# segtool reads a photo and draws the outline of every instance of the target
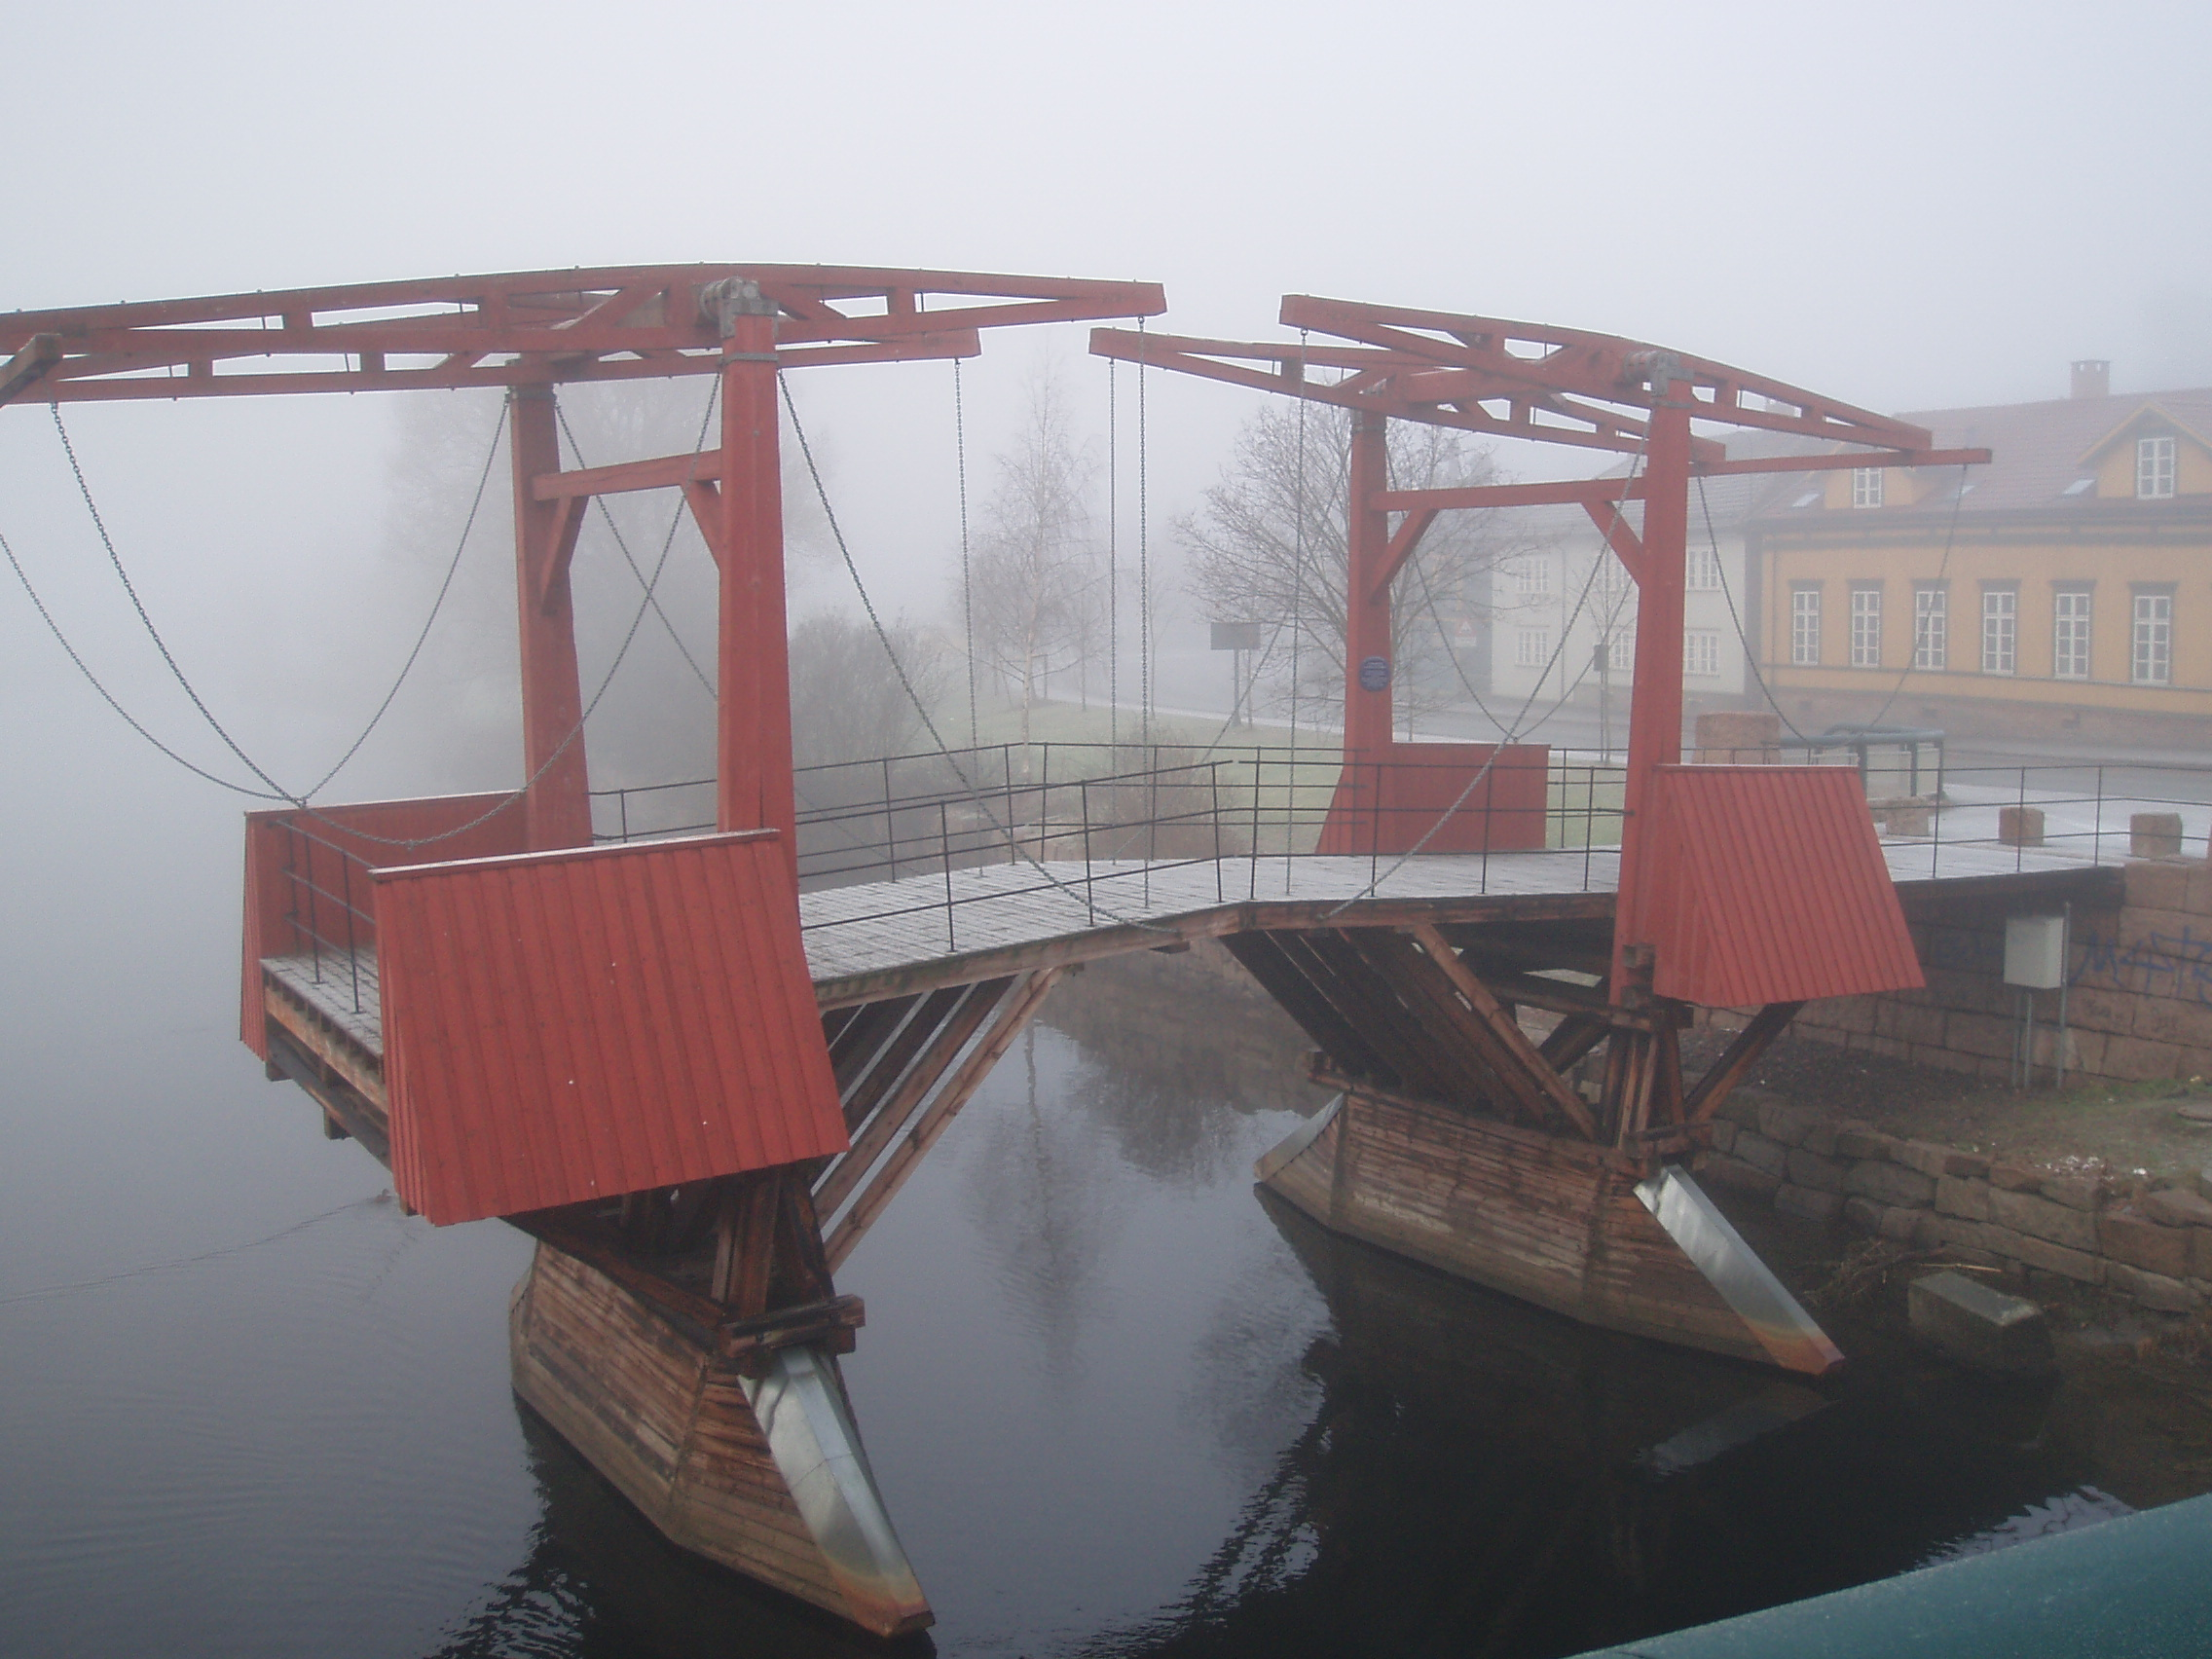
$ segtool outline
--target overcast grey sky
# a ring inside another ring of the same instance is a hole
[[[1197,4],[763,7],[677,3],[308,7],[217,0],[194,8],[84,0],[11,17],[11,92],[0,107],[9,214],[0,306],[37,307],[466,271],[694,259],[862,262],[1145,277],[1166,283],[1175,329],[1265,335],[1285,290],[1497,313],[1627,333],[1721,358],[1880,409],[2061,396],[2069,357],[2110,356],[2117,389],[2212,382],[2211,8],[2174,4],[1726,5]],[[389,399],[299,399],[277,405],[81,410],[80,442],[179,647],[253,682],[258,658],[211,630],[227,612],[272,650],[317,594],[357,578],[376,535]],[[897,603],[928,608],[955,535],[947,369],[815,370],[797,389],[830,449],[862,562]],[[42,409],[0,412],[0,526],[68,597],[90,545]],[[1155,528],[1195,498],[1246,405],[1223,388],[1153,380]],[[1064,362],[1092,427],[1103,424],[1104,380],[1068,331],[1051,342],[999,338],[969,374],[977,489],[1041,356]],[[18,597],[0,596],[9,647],[30,652]],[[80,625],[96,630],[114,605],[88,587]]]

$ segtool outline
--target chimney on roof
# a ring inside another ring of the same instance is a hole
[[[2071,397],[2076,399],[2088,398],[2102,398],[2110,395],[2110,361],[2106,359],[2082,359],[2071,362]]]

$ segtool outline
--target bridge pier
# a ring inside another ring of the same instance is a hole
[[[834,1354],[851,1348],[850,1311],[823,1303],[757,1319],[707,1321],[697,1309],[608,1260],[589,1261],[542,1239],[509,1309],[514,1390],[675,1543],[886,1637],[923,1629],[934,1618],[869,1471]]]

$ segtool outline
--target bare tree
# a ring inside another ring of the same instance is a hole
[[[998,486],[981,509],[981,532],[971,562],[972,648],[977,667],[993,675],[1021,708],[1021,742],[1029,742],[1033,709],[1054,675],[1082,666],[1098,651],[1107,610],[1105,577],[1090,530],[1088,497],[1096,467],[1076,444],[1059,383],[1048,376],[1036,382],[1024,428],[1013,447],[997,457]]]
[[[947,663],[938,643],[905,619],[893,619],[885,630],[896,663],[866,621],[837,612],[821,612],[801,620],[790,633],[790,660],[794,763],[800,768],[835,765],[912,753],[928,746],[927,727],[914,698],[934,709],[947,689]]]
[[[1271,403],[1245,422],[1223,472],[1198,511],[1175,521],[1175,534],[1189,557],[1188,588],[1209,621],[1262,623],[1268,639],[1255,674],[1259,696],[1325,716],[1341,708],[1345,653],[1347,541],[1346,503],[1352,419],[1348,410]],[[1454,619],[1481,614],[1484,573],[1518,549],[1479,512],[1452,512],[1438,519],[1394,585],[1392,607],[1399,705],[1410,713],[1440,706],[1464,694],[1449,636]],[[1461,487],[1493,482],[1497,474],[1491,455],[1452,428],[1393,421],[1388,439],[1390,479],[1397,488]]]

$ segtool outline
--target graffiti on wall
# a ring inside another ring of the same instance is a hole
[[[2135,944],[2122,947],[2116,937],[2103,940],[2092,936],[2079,940],[2080,959],[2070,982],[2077,986],[2104,987],[2136,994],[2187,1000],[2212,1007],[2212,936],[2197,936],[2187,922],[2177,935],[2153,931]]]

